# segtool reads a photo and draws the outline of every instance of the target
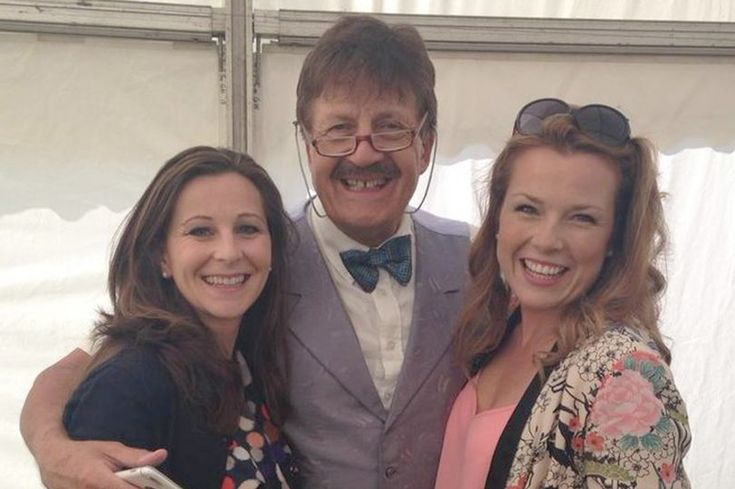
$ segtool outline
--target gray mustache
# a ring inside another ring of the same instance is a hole
[[[385,161],[377,162],[368,166],[359,166],[342,159],[332,172],[331,177],[337,179],[343,179],[367,177],[372,178],[379,177],[392,178],[400,176],[400,171],[394,162]]]

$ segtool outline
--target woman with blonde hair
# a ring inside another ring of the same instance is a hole
[[[657,266],[667,240],[661,198],[657,186],[654,148],[643,138],[631,138],[627,119],[619,111],[604,105],[573,107],[558,99],[539,99],[524,106],[517,116],[513,135],[491,169],[487,212],[470,254],[471,285],[455,332],[458,358],[470,379],[456,400],[447,425],[436,485],[436,489],[523,488],[689,488],[682,461],[691,440],[684,403],[675,387],[669,366],[671,355],[658,330],[658,302],[666,282]]]

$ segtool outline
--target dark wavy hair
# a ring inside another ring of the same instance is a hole
[[[325,92],[338,87],[352,87],[359,83],[366,82],[380,92],[398,90],[399,95],[412,94],[416,99],[417,119],[428,113],[423,134],[432,134],[437,124],[437,101],[434,89],[435,83],[435,71],[422,38],[415,27],[405,24],[389,25],[374,17],[363,15],[343,16],[321,36],[315,46],[305,58],[297,85],[297,98],[296,117],[301,126],[307,130],[311,130],[311,103]]]
[[[198,177],[230,173],[239,174],[253,183],[260,193],[271,237],[272,269],[262,292],[243,318],[236,345],[246,358],[254,379],[262,390],[275,422],[281,423],[288,413],[285,329],[284,287],[286,282],[286,259],[293,233],[291,221],[284,210],[279,192],[265,170],[246,154],[203,146],[183,150],[164,164],[133,208],[122,225],[109,267],[108,286],[112,307],[112,312],[101,312],[93,335],[99,346],[92,363],[93,367],[126,348],[147,347],[155,351],[170,374],[183,399],[201,415],[209,427],[220,434],[234,431],[244,401],[242,381],[237,362],[223,355],[209,329],[205,327],[172,281],[162,278],[161,260],[172,215],[180,193],[187,183]]]
[[[484,219],[471,248],[469,263],[471,282],[457,324],[455,339],[456,356],[470,376],[477,370],[477,359],[485,357],[499,346],[507,331],[511,294],[504,284],[496,255],[500,213],[513,170],[514,161],[524,152],[532,148],[547,147],[564,154],[585,153],[596,155],[615,164],[622,176],[615,200],[615,220],[610,245],[611,255],[606,258],[597,280],[583,296],[566,307],[560,327],[556,352],[540,352],[537,358],[542,365],[555,364],[584,341],[601,335],[611,323],[621,323],[647,331],[668,363],[671,357],[658,328],[659,300],[667,282],[658,267],[667,239],[661,195],[657,186],[656,152],[652,144],[644,138],[631,138],[623,147],[613,147],[601,143],[580,131],[570,115],[558,115],[545,119],[541,135],[514,135],[497,158],[489,176],[488,187],[489,193]]]

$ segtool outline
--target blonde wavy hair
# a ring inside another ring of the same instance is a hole
[[[589,291],[566,307],[563,313],[555,352],[538,352],[536,357],[541,366],[555,364],[587,340],[600,336],[611,324],[620,323],[645,331],[654,341],[664,359],[670,363],[671,353],[664,343],[658,328],[659,300],[667,282],[659,269],[667,240],[661,195],[657,186],[657,158],[653,145],[645,138],[631,138],[623,147],[612,147],[599,142],[581,132],[569,114],[547,117],[539,135],[515,135],[510,139],[492,167],[487,184],[488,194],[484,219],[470,250],[469,267],[471,282],[455,329],[455,347],[456,357],[469,376],[479,370],[478,359],[484,358],[498,347],[506,334],[511,303],[511,293],[504,284],[496,255],[500,213],[512,173],[513,163],[520,154],[532,148],[547,147],[564,154],[585,153],[597,155],[615,163],[622,177],[615,204],[615,222],[610,243],[612,254],[606,258],[598,278]]]

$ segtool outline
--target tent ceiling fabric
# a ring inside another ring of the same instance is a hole
[[[0,178],[0,216],[32,208],[52,208],[66,219],[75,220],[97,204],[118,211],[130,206],[129,182],[133,181],[137,193],[141,168],[145,168],[143,178],[151,178],[157,165],[184,145],[196,142],[218,144],[221,139],[217,50],[212,44],[159,42],[136,40],[8,33],[0,32],[0,63],[3,67],[0,83],[0,125],[2,132],[0,143],[0,161],[5,178]],[[91,191],[99,193],[99,198],[75,198]],[[118,175],[117,185],[109,185],[110,174]],[[63,195],[52,190],[61,183],[64,187]],[[111,166],[124,171],[104,171]],[[141,167],[139,162],[146,162],[149,168]]]
[[[449,160],[457,159],[467,146],[484,145],[489,146],[489,153],[467,155],[476,158],[497,153],[509,136],[516,113],[523,103],[538,98],[553,96],[578,104],[603,103],[617,108],[631,120],[633,134],[651,138],[663,153],[675,153],[686,148],[710,147],[723,152],[732,152],[735,148],[735,96],[714,97],[713,94],[727,94],[735,84],[735,63],[732,58],[697,58],[662,56],[613,56],[496,54],[458,55],[439,53],[433,56],[437,67],[437,88],[440,107],[439,123],[442,136],[440,153]]]
[[[708,147],[727,153],[735,151],[735,96],[727,96],[735,85],[735,64],[730,57],[624,56],[597,56],[505,53],[441,53],[431,53],[436,66],[440,137],[438,151],[440,164],[448,164],[468,158],[488,158],[497,153],[509,136],[517,110],[526,102],[537,98],[553,96],[578,104],[603,103],[616,107],[630,118],[633,134],[651,138],[663,153],[672,154],[687,148]],[[262,108],[277,104],[278,109],[261,110],[256,116],[253,153],[265,161],[285,161],[291,148],[282,148],[281,142],[292,139],[290,122],[294,117],[296,79],[306,49],[267,47],[261,61],[258,97]],[[279,152],[279,158],[270,158],[270,150]]]

